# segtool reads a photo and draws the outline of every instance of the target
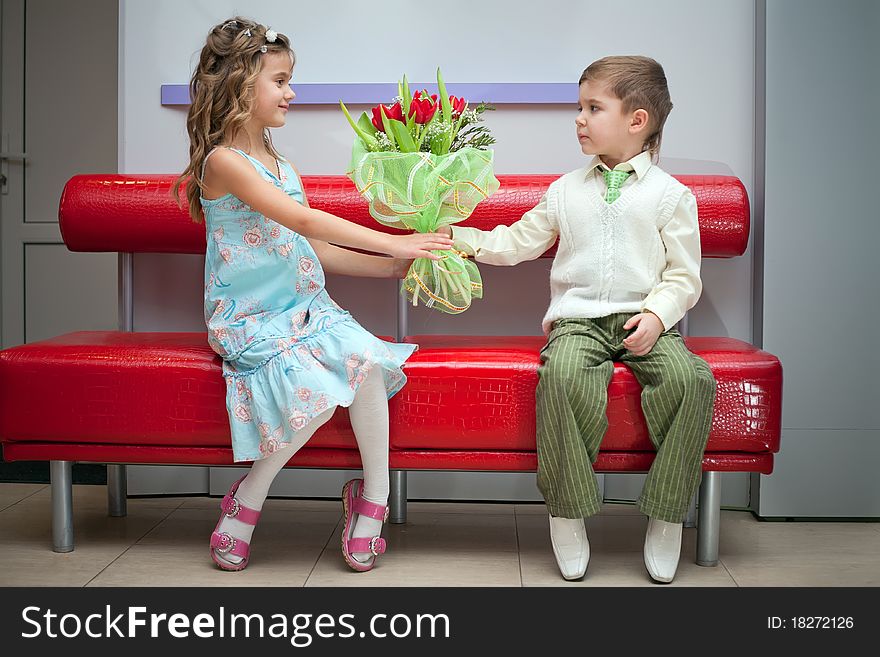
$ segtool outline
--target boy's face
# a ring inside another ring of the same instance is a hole
[[[270,52],[262,56],[262,66],[255,84],[255,91],[253,112],[253,118],[264,126],[276,128],[284,125],[289,104],[295,96],[289,85],[292,72],[292,63],[289,54],[282,52]]]
[[[593,155],[607,155],[627,159],[631,151],[635,154],[641,151],[642,139],[640,130],[632,131],[636,112],[645,112],[641,109],[628,113],[623,112],[622,101],[611,93],[606,84],[601,81],[595,80],[581,82],[579,90],[579,112],[575,120],[578,139],[584,154]]]

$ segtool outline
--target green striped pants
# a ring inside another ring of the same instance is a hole
[[[600,509],[601,499],[592,465],[597,458],[601,441],[607,429],[607,391],[614,369],[613,361],[623,362],[629,367],[642,387],[641,401],[651,441],[658,451],[638,502],[639,509],[648,516],[669,522],[683,522],[692,495],[700,482],[702,458],[711,425],[715,397],[716,383],[707,363],[687,349],[680,334],[671,329],[662,333],[652,350],[644,356],[635,356],[623,347],[622,340],[636,329],[624,330],[623,325],[636,313],[622,313],[594,319],[564,319],[556,321],[541,352],[537,393],[537,482],[551,515],[575,519],[592,515]]]

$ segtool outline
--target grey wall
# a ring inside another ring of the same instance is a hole
[[[435,7],[398,0],[388,0],[381,11],[363,11],[363,2],[350,0],[321,3],[291,3],[286,0],[256,0],[247,5],[246,13],[291,36],[298,57],[292,83],[395,81],[405,72],[411,80],[430,80],[439,64],[451,86],[458,81],[576,81],[586,64],[607,54],[640,53],[656,57],[665,67],[675,107],[664,130],[663,164],[674,173],[727,171],[741,178],[750,192],[753,186],[754,82],[754,2],[738,0],[710,3],[699,0],[678,0],[672,3],[635,0],[625,6],[593,0],[547,0],[536,12],[512,12],[506,0],[486,0],[478,5],[460,0],[447,3],[451,11],[478,11],[480,57],[474,57],[475,33],[463,31],[446,39],[428,39],[417,49],[400,50],[398,38],[380,38],[418,25],[433,26]],[[162,107],[157,100],[161,84],[187,82],[209,27],[243,8],[232,0],[156,0],[150,3],[121,0],[120,65],[120,171],[128,173],[165,173],[183,170],[187,155],[184,107]],[[503,106],[486,120],[496,138],[497,173],[563,173],[583,165],[584,158],[574,137],[575,98],[571,106]],[[512,269],[482,268],[487,278],[486,298],[464,315],[452,319],[435,312],[414,316],[411,329],[423,332],[541,333],[539,324],[549,298],[548,261]],[[349,162],[353,134],[336,106],[294,106],[285,127],[274,132],[274,143],[306,174],[343,174]],[[704,294],[691,316],[691,333],[751,339],[751,251],[740,259],[703,262]],[[180,280],[202,277],[201,264],[194,259],[138,256],[142,278],[137,291],[149,305],[171,309],[169,318],[146,310],[136,315],[136,326],[154,326],[170,321],[183,328],[201,328],[201,290],[196,284],[174,298],[168,298],[155,270],[176,261]],[[330,294],[344,295],[343,287],[353,286],[351,311],[371,330],[388,334],[395,325],[383,302],[374,307],[369,297],[385,294],[383,281],[329,281]],[[610,24],[626,18],[628,30],[587,30],[584,25]],[[362,293],[377,284],[377,295]],[[514,297],[509,287],[525,293]]]
[[[759,511],[765,516],[880,516],[880,386],[877,381],[880,359],[876,337],[880,314],[880,258],[880,213],[877,201],[877,154],[880,147],[876,119],[880,112],[880,89],[877,82],[880,65],[880,4],[870,0],[847,0],[835,3],[818,0],[772,0],[766,3],[766,177],[763,329],[765,349],[781,357],[785,375],[782,446],[773,476],[761,477]]]
[[[476,29],[455,31],[445,38],[426,38],[417,49],[402,49],[399,34],[414,30],[434,36],[437,7],[400,0],[388,0],[381,11],[365,11],[363,2],[290,3],[286,0],[254,0],[244,8],[232,0],[157,0],[151,3],[121,0],[120,172],[134,173],[181,171],[186,161],[185,107],[162,107],[158,101],[160,84],[187,83],[209,27],[240,11],[291,36],[298,60],[292,83],[396,81],[405,72],[410,80],[430,80],[439,64],[452,92],[455,82],[508,81],[576,81],[586,64],[604,55],[638,53],[653,56],[664,65],[675,105],[664,132],[663,165],[673,173],[728,172],[740,177],[750,191],[753,183],[754,2],[737,0],[712,3],[694,0],[661,3],[633,0],[625,5],[591,0],[545,0],[537,11],[515,12],[507,0],[488,0],[478,3],[450,0],[448,12],[469,11]],[[549,261],[508,268],[482,267],[486,297],[460,317],[418,310],[411,315],[411,333],[540,334],[540,321],[549,299]],[[575,97],[570,106],[501,106],[487,121],[497,139],[496,168],[497,173],[563,173],[583,165],[584,158],[574,137]],[[202,330],[202,260],[196,257],[143,255],[135,259],[135,330]],[[286,127],[274,132],[274,143],[306,174],[343,174],[349,159],[353,134],[336,106],[294,106]],[[751,339],[751,250],[743,258],[703,263],[704,294],[691,319],[691,333]],[[371,331],[393,336],[396,324],[395,286],[389,281],[348,279],[330,276],[327,290]],[[438,486],[426,477],[411,477],[410,492],[414,497],[511,495],[510,484],[495,484],[492,476],[448,478]],[[607,477],[611,498],[633,499],[641,486],[638,476]],[[748,502],[748,477],[725,476],[725,503],[743,505]],[[520,482],[513,497],[536,499],[533,476],[504,475]],[[304,486],[285,490],[300,493],[319,490],[306,473],[288,474]],[[594,28],[621,21],[626,21],[627,30]],[[138,472],[130,475],[131,491],[141,491]],[[325,490],[339,493],[334,479]],[[168,295],[170,280],[176,293]]]

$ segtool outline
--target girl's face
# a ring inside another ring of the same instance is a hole
[[[291,90],[289,83],[292,73],[292,62],[289,54],[285,52],[270,52],[262,56],[262,67],[255,84],[255,98],[252,114],[253,120],[265,127],[277,128],[285,125],[285,121],[290,102],[295,98],[295,93]]]

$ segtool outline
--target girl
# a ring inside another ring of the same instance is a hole
[[[199,222],[203,212],[207,231],[205,310],[209,344],[223,359],[234,461],[254,461],[248,474],[234,483],[220,505],[223,512],[210,541],[211,558],[224,570],[241,570],[247,566],[251,536],[273,478],[340,405],[348,407],[363,465],[364,479],[350,480],[343,488],[344,527],[341,546],[345,560],[354,570],[369,571],[386,546],[380,536],[388,495],[388,401],[406,382],[401,366],[417,346],[385,343],[369,333],[331,299],[324,288],[324,270],[349,275],[402,278],[411,258],[439,258],[430,251],[450,248],[452,240],[436,234],[387,235],[309,208],[296,169],[276,152],[267,129],[281,127],[294,94],[289,85],[295,58],[287,37],[250,20],[236,17],[211,29],[191,81],[192,102],[187,119],[191,162],[173,188],[176,198],[185,179],[190,215]],[[394,258],[358,254],[330,243],[388,254]]]

